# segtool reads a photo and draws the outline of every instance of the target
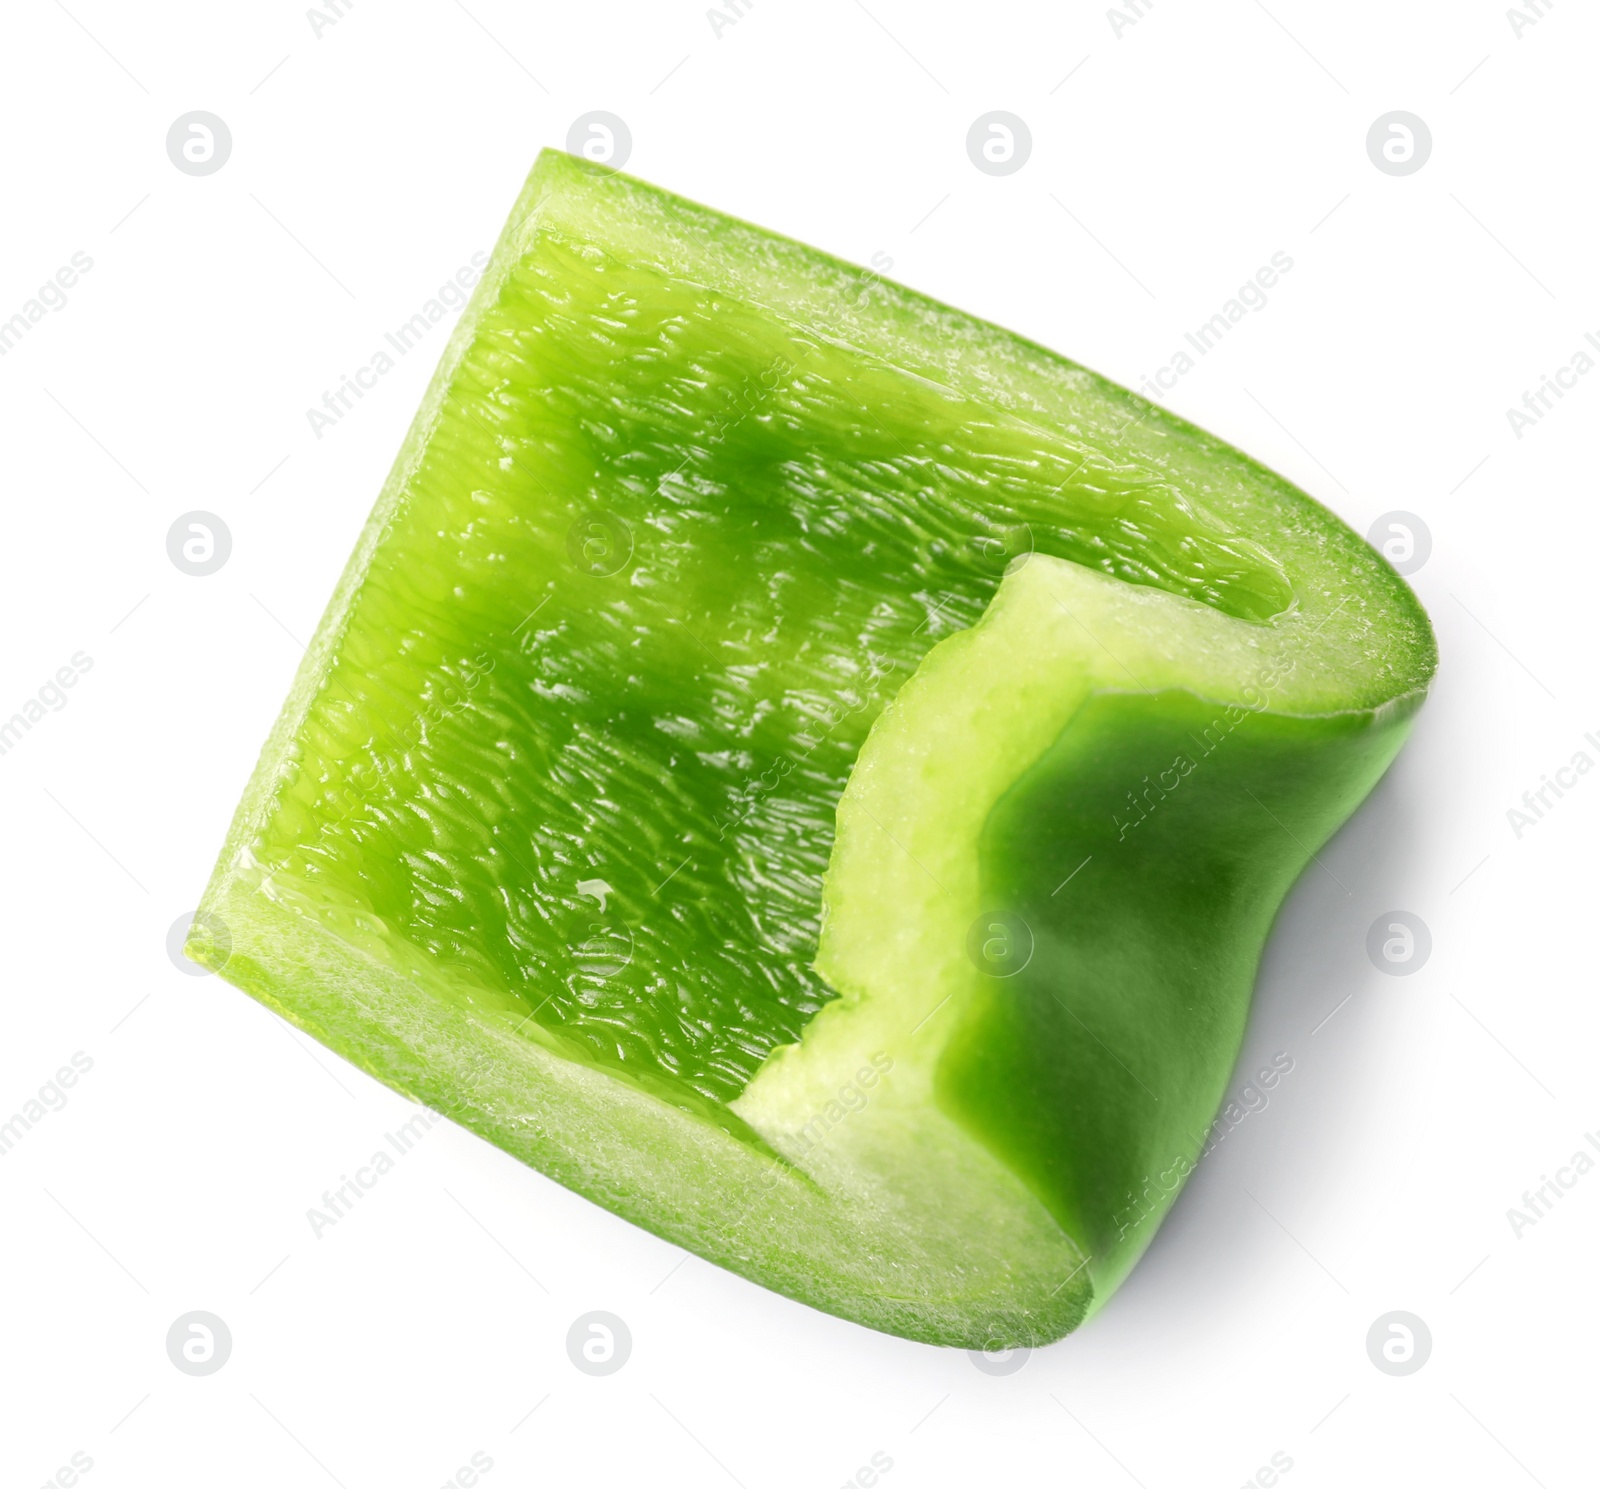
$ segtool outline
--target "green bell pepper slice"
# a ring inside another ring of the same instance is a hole
[[[188,952],[392,1088],[437,1109],[595,1202],[709,1259],[823,1310],[917,1340],[970,1347],[1044,1344],[1077,1326],[1129,1273],[1196,1160],[1237,1061],[1260,953],[1283,896],[1393,760],[1435,671],[1435,642],[1416,597],[1378,554],[1311,498],[1213,436],[1039,346],[793,242],[590,163],[547,151],[536,164],[431,385],[247,788],[191,932]]]

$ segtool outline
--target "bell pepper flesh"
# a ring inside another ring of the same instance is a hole
[[[1259,956],[1283,895],[1397,752],[1436,665],[1432,632],[1410,589],[1361,539],[1308,497],[1224,443],[1050,352],[838,261],[595,165],[547,151],[535,167],[442,362],[248,786],[192,931],[189,952],[372,1074],[628,1219],[744,1275],[843,1317],[934,1344],[1044,1344],[1081,1323],[1136,1262],[1200,1150],[1237,1058]]]

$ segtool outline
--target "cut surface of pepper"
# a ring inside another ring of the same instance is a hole
[[[615,1212],[734,1271],[834,1314],[917,1340],[976,1348],[1049,1343],[1101,1305],[1137,1262],[1201,1152],[1238,1058],[1261,953],[1283,897],[1399,750],[1437,664],[1428,620],[1404,580],[1327,509],[1221,440],[1035,344],[810,249],[586,161],[544,153],[454,334],[249,783],[189,937],[188,952],[368,1072]]]

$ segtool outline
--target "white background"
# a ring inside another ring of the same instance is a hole
[[[1017,1482],[1227,1489],[1285,1453],[1300,1486],[1592,1484],[1598,1173],[1517,1237],[1506,1213],[1600,1128],[1591,841],[1600,785],[1592,775],[1518,840],[1505,814],[1600,728],[1593,664],[1597,375],[1517,439],[1505,411],[1597,333],[1593,12],[1562,2],[1517,35],[1502,3],[1157,2],[1118,34],[1102,6],[759,0],[718,37],[699,3],[523,7],[506,0],[359,2],[318,36],[300,6],[19,1],[5,7],[0,321],[79,250],[94,267],[0,362],[5,518],[0,717],[83,650],[93,668],[0,762],[6,931],[0,1119],[82,1050],[94,1069],[0,1161],[0,1484],[32,1489],[81,1452],[98,1486],[439,1486],[482,1451],[496,1484],[839,1486],[881,1451],[887,1489]],[[1295,891],[1268,953],[1246,1059],[1292,1055],[1295,1070],[1200,1170],[1139,1271],[1091,1325],[1007,1375],[823,1316],[719,1271],[576,1198],[447,1122],[320,1240],[305,1214],[410,1108],[215,978],[186,977],[166,956],[167,927],[196,901],[252,763],[445,339],[443,328],[319,441],[305,413],[496,234],[535,154],[594,108],[627,120],[631,172],[858,261],[890,254],[894,276],[1132,383],[1158,368],[1278,249],[1295,268],[1166,401],[1294,478],[1361,530],[1395,508],[1424,518],[1434,552],[1415,577],[1444,656],[1436,690],[1398,766]],[[594,1308],[628,1321],[633,1357],[605,1380],[579,1374],[563,1348],[569,1323]],[[234,1348],[222,1371],[196,1380],[168,1363],[166,1329],[192,1308],[225,1318]],[[235,545],[224,569],[200,580],[168,561],[168,525],[197,507],[223,516]],[[1384,977],[1365,955],[1367,927],[1401,908],[1432,928],[1432,958],[1410,977]],[[171,121],[198,108],[227,120],[234,149],[215,175],[182,175],[164,151]],[[1025,168],[995,179],[969,163],[966,129],[993,108],[1022,116],[1034,140]],[[1365,153],[1368,125],[1394,108],[1427,120],[1433,155],[1413,176],[1384,175]],[[1423,1317],[1434,1341],[1424,1368],[1394,1379],[1368,1361],[1367,1328],[1395,1308]]]

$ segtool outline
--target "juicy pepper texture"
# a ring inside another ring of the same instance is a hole
[[[1237,1059],[1262,946],[1300,870],[1371,789],[1399,748],[1436,665],[1428,619],[1401,578],[1334,515],[1233,448],[1054,353],[812,250],[593,164],[547,151],[536,164],[437,372],[248,786],[192,931],[188,952],[362,1068],[620,1215],[745,1276],[848,1319],[934,1344],[1041,1345],[1074,1328],[1133,1267],[1200,1151]]]

